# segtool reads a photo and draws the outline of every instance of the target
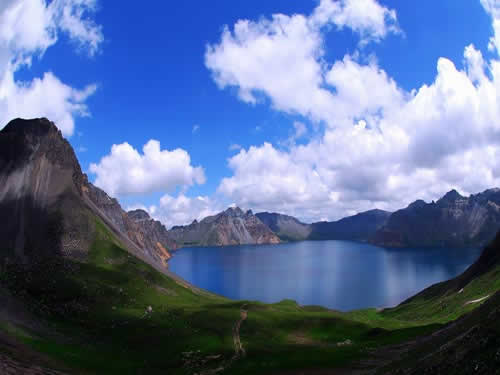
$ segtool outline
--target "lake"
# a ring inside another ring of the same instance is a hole
[[[481,249],[416,249],[388,249],[361,243],[345,241],[305,241],[275,245],[245,245],[241,246],[184,248],[175,252],[173,257],[169,262],[169,269],[194,285],[233,299],[255,300],[272,303],[287,299],[292,299],[303,305],[319,305],[344,311],[369,307],[384,307],[393,306],[432,284],[455,277],[462,272],[480,256]]]

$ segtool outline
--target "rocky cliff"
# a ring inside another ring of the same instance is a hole
[[[278,236],[271,231],[261,220],[250,211],[245,212],[237,207],[235,208],[230,208],[216,215],[205,218],[199,222],[195,220],[192,224],[185,226],[175,226],[169,231],[169,235],[181,246],[219,246],[249,244],[274,244],[280,242]]]
[[[378,245],[398,247],[414,246],[425,247],[454,246],[483,246],[491,241],[500,227],[500,189],[490,189],[468,197],[461,196],[455,189],[449,192],[436,202],[427,203],[422,200],[417,200],[404,209],[394,212],[383,227],[374,235],[372,242]]]
[[[160,221],[152,219],[146,211],[139,209],[127,212],[127,216],[140,228],[140,232],[144,234],[145,241],[149,243],[147,247],[157,247],[159,251],[165,254],[164,262],[169,259],[170,255],[167,250],[174,250],[178,248],[177,243],[172,239],[164,225]]]
[[[103,191],[89,183],[82,171],[72,147],[53,123],[45,118],[28,120],[18,119],[12,121],[0,131],[0,222],[0,264],[5,263],[28,264],[53,258],[58,255],[81,259],[85,259],[94,238],[96,216],[105,222],[131,250],[157,264],[164,264],[169,255],[165,245],[149,238],[147,232],[124,212],[116,200],[111,198]]]
[[[173,250],[177,248],[177,244],[173,240],[169,238],[166,229],[158,222],[151,223],[142,221],[140,217],[136,212],[132,211],[130,216],[121,206],[115,198],[109,197],[107,193],[88,182],[84,174],[84,181],[83,190],[85,194],[100,211],[117,227],[119,231],[125,235],[138,247],[151,258],[165,266],[167,261],[171,256],[169,250]]]
[[[15,262],[27,264],[58,254],[80,258],[84,257],[92,239],[93,226],[85,210],[81,189],[84,179],[78,162],[71,146],[63,137],[55,125],[46,119],[26,120],[17,119],[12,121],[0,131],[0,223],[0,259],[4,262]]]

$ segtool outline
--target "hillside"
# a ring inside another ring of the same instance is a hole
[[[452,247],[471,246],[484,246],[492,240],[500,226],[500,189],[491,189],[465,198],[453,189],[436,202],[428,203],[421,200],[417,200],[404,209],[394,212],[389,218],[384,226],[377,231],[372,240],[374,244],[383,246],[404,247],[429,247],[448,246]]]
[[[219,246],[249,244],[271,244],[280,242],[279,238],[256,216],[250,211],[244,212],[238,207],[230,208],[216,215],[207,217],[199,222],[195,220],[192,224],[185,226],[175,226],[169,231],[169,235],[181,246]]]

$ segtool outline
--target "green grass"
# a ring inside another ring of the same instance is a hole
[[[184,374],[197,372],[201,369],[228,365],[233,354],[232,326],[239,319],[241,306],[247,303],[248,317],[241,327],[240,335],[247,357],[232,363],[225,373],[244,374],[264,374],[292,368],[329,368],[342,367],[367,355],[368,351],[381,345],[401,342],[437,329],[444,323],[476,307],[472,305],[462,306],[465,301],[477,298],[500,286],[500,270],[496,270],[467,286],[463,293],[433,300],[415,300],[411,304],[382,312],[372,309],[342,313],[315,306],[300,306],[293,301],[286,300],[276,304],[266,304],[249,301],[233,301],[207,293],[197,294],[127,253],[102,222],[95,219],[96,237],[86,262],[70,262],[71,273],[55,271],[43,276],[36,275],[25,283],[15,282],[15,293],[57,333],[49,338],[26,331],[5,322],[0,324],[0,329],[77,373],[90,374]],[[218,359],[202,364],[198,360],[189,368],[185,366],[182,352],[195,351],[194,357],[202,359],[210,355],[222,355]],[[348,339],[352,341],[352,345],[337,346]],[[152,314],[146,313],[148,306],[152,307]]]

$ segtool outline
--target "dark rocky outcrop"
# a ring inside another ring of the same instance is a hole
[[[422,200],[415,201],[406,208],[393,213],[382,228],[372,238],[373,243],[384,246],[401,247],[413,246],[424,247],[430,247],[451,246],[455,247],[468,246],[483,246],[493,239],[500,226],[500,189],[490,189],[481,193],[467,197],[463,197],[455,189],[449,192],[436,202],[427,203]]]
[[[81,188],[84,178],[72,147],[63,137],[55,125],[46,119],[26,120],[17,119],[12,121],[0,131],[0,222],[0,257],[5,262],[16,262],[28,264],[40,259],[58,254],[80,258],[84,257],[92,238],[93,226],[85,210]]]
[[[175,226],[169,231],[169,235],[181,246],[219,246],[249,244],[272,244],[280,242],[279,238],[256,216],[250,210],[246,212],[237,207],[235,208],[230,208],[216,215],[207,217],[199,222],[195,220],[192,224],[185,226]]]

